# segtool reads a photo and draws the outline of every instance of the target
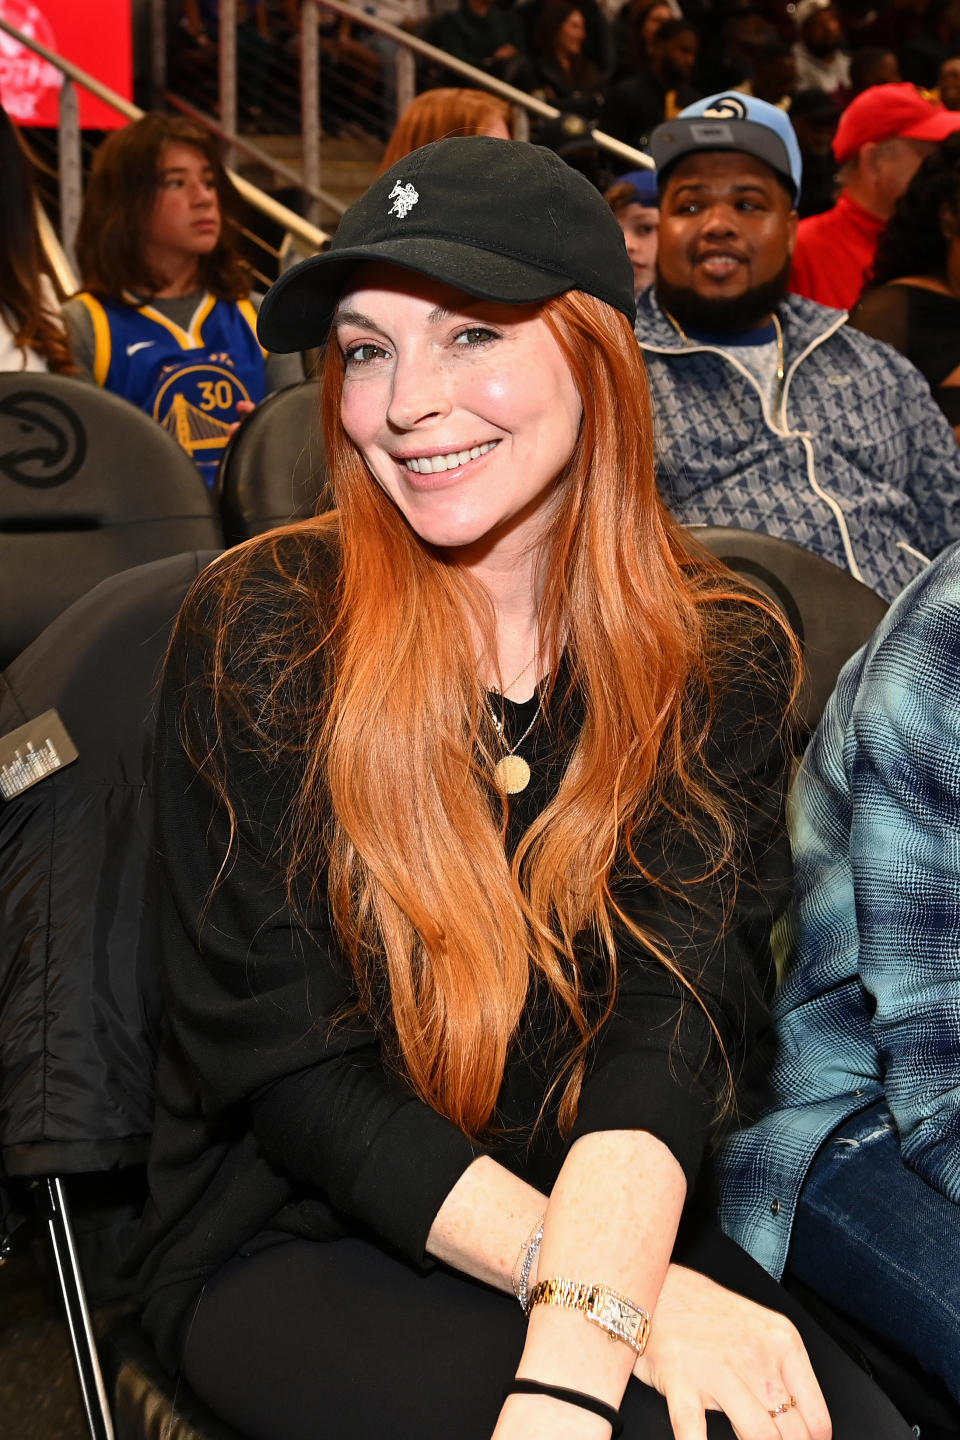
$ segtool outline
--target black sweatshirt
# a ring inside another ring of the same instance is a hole
[[[321,1241],[363,1232],[424,1267],[427,1234],[447,1194],[478,1153],[489,1154],[548,1192],[573,1141],[586,1132],[643,1128],[665,1142],[695,1186],[715,1116],[720,1060],[710,1025],[674,978],[623,930],[618,949],[620,979],[615,1011],[592,1048],[574,1129],[562,1138],[553,1108],[533,1127],[556,1066],[553,1015],[534,987],[503,1081],[495,1131],[482,1147],[411,1094],[382,1062],[380,1038],[365,1023],[326,1023],[352,996],[349,974],[322,904],[299,921],[290,910],[274,853],[297,777],[294,769],[252,751],[235,731],[224,734],[222,757],[240,825],[237,853],[220,875],[227,837],[222,809],[183,751],[178,731],[183,695],[190,695],[190,730],[200,743],[212,733],[203,606],[192,603],[193,627],[181,626],[169,660],[161,703],[154,781],[158,830],[157,928],[166,996],[166,1030],[159,1063],[149,1202],[138,1248],[148,1295],[143,1320],[168,1368],[176,1367],[183,1319],[206,1279],[235,1254],[291,1233]],[[784,669],[777,640],[760,636],[761,650],[715,704],[706,759],[722,781],[741,833],[743,876],[732,913],[724,920],[720,888],[703,881],[685,899],[671,899],[619,866],[616,898],[673,951],[707,1003],[734,1065],[755,1054],[767,1024],[764,995],[770,980],[769,929],[789,887],[789,865],[781,815],[785,759],[774,684],[759,692],[754,677]],[[521,747],[534,772],[528,789],[511,798],[507,845],[511,848],[555,792],[578,720],[571,704],[559,734],[555,700]],[[701,849],[667,817],[647,830],[636,849],[645,864],[674,883],[703,873]],[[265,559],[262,571],[245,585],[250,599],[243,623],[255,633],[265,614],[305,604]],[[583,974],[602,988],[603,967],[588,936],[576,948]],[[505,704],[508,732],[521,735],[534,707]],[[311,584],[329,584],[328,564],[293,557],[293,564],[314,565]]]

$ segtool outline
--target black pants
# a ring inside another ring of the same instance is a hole
[[[527,1325],[516,1300],[440,1266],[424,1276],[373,1245],[352,1239],[323,1244],[290,1239],[233,1260],[207,1285],[187,1330],[183,1363],[187,1381],[213,1411],[250,1440],[413,1440],[490,1440],[500,1407],[503,1387],[516,1371]],[[680,1239],[674,1257],[761,1304],[788,1314],[802,1334],[832,1415],[835,1440],[908,1440],[911,1432],[870,1380],[751,1258],[713,1228],[702,1228]],[[632,1378],[623,1401],[624,1440],[669,1440],[672,1434],[664,1400]],[[709,1440],[732,1440],[733,1430],[724,1416],[710,1414]]]

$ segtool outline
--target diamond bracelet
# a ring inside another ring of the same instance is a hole
[[[530,1276],[534,1260],[538,1254],[543,1235],[544,1221],[544,1215],[540,1214],[537,1218],[537,1224],[534,1230],[521,1247],[522,1262],[519,1275],[515,1285],[515,1294],[524,1312],[528,1312],[529,1292],[528,1294]]]

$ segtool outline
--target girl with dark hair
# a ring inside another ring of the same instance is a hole
[[[249,1440],[316,1440],[317,1434],[407,1440],[668,1440],[829,1440],[830,1420],[809,1360],[777,1286],[706,1221],[707,1152],[718,1121],[751,1091],[770,963],[769,926],[787,891],[781,808],[793,652],[779,620],[681,532],[658,499],[644,365],[633,334],[633,275],[618,224],[597,191],[549,150],[483,136],[438,141],[402,159],[345,214],[330,250],[286,274],[259,315],[263,343],[284,352],[324,343],[322,411],[335,511],[239,546],[201,576],[175,626],[160,705],[156,774],[158,905],[166,1010],[143,1250],[147,1326],[166,1364]],[[909,1435],[862,1373],[808,1327],[838,1440]]]
[[[59,312],[60,307],[47,266],[36,220],[36,199],[28,162],[17,130],[6,111],[0,105],[0,370],[74,372],[73,359]]]
[[[613,25],[616,58],[615,79],[626,78],[649,64],[652,44],[660,27],[666,22],[677,17],[678,12],[668,0],[627,0],[620,10]]]
[[[86,191],[76,248],[85,290],[65,305],[64,313],[78,360],[97,383],[124,396],[160,422],[190,453],[212,486],[220,456],[236,421],[271,391],[303,377],[299,358],[268,367],[256,336],[256,317],[248,273],[234,246],[234,194],[213,138],[184,118],[150,114],[108,136],[97,152]]]
[[[536,78],[535,93],[564,111],[595,119],[603,104],[601,72],[583,51],[587,37],[587,24],[583,9],[573,0],[549,0],[540,13],[534,36],[532,57]]]
[[[931,386],[931,391],[960,440],[960,134],[950,136],[921,164],[880,236],[871,281],[851,315],[851,325],[895,347],[919,368]]]

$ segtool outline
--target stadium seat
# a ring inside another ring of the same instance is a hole
[[[142,412],[124,400],[89,383],[59,375],[0,373],[0,668],[10,663],[56,616],[109,575],[158,558],[191,550],[223,548],[222,532],[214,504],[196,467],[176,442]]]
[[[228,443],[220,465],[217,485],[226,540],[231,545],[293,520],[308,517],[323,508],[323,495],[326,482],[326,461],[319,409],[319,390],[315,381],[307,381],[274,393],[246,418]]]
[[[801,739],[812,733],[835,686],[839,671],[848,658],[866,642],[887,611],[887,601],[845,571],[813,552],[786,540],[760,532],[713,526],[690,526],[687,533],[700,545],[776,603],[797,636],[803,659],[803,681],[798,701],[798,729]]]

